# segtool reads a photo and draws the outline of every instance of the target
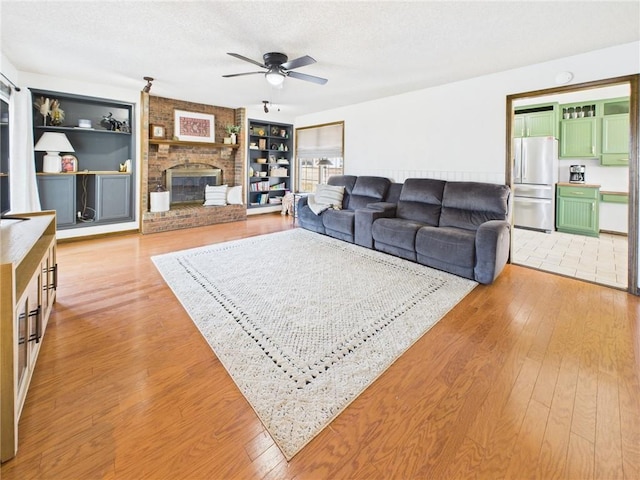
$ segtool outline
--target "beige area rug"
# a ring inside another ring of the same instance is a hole
[[[342,411],[404,352],[478,284],[471,281],[381,253],[298,228],[291,230],[152,257],[154,263],[286,457],[290,459]]]

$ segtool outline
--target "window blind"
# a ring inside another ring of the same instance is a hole
[[[297,129],[296,150],[297,158],[303,159],[343,157],[343,123],[339,123],[321,126]]]

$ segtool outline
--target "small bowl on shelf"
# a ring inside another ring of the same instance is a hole
[[[259,172],[259,176],[261,177],[265,177],[267,176],[267,172]]]
[[[267,160],[266,158],[258,158],[257,157],[256,162],[260,164],[264,164],[268,161]]]

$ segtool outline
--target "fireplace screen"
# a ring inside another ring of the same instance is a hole
[[[172,168],[166,170],[166,180],[167,188],[170,193],[170,204],[200,203],[204,203],[205,186],[221,185],[222,181],[222,169],[187,168]]]

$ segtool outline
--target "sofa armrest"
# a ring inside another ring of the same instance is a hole
[[[474,276],[477,281],[484,284],[490,284],[500,273],[506,264],[509,255],[510,243],[511,226],[509,222],[501,220],[491,220],[480,225],[476,233],[475,245],[476,249],[476,264],[474,270]]]
[[[367,208],[359,209],[355,210],[354,241],[355,244],[368,248],[373,248],[372,226],[373,222],[379,218],[390,218],[395,216],[396,210],[396,204],[381,202],[377,202],[368,205]]]
[[[297,208],[300,208],[306,205],[308,205],[308,196],[306,195],[299,197]]]

